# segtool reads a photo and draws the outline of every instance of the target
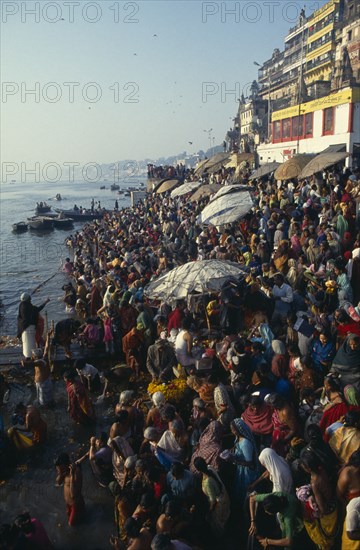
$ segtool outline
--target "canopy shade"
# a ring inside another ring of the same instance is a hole
[[[318,155],[309,162],[304,168],[301,172],[298,177],[300,179],[310,177],[316,173],[321,171],[340,162],[349,156],[349,153],[345,152],[333,152],[331,153],[322,153]]]
[[[220,225],[228,223],[232,223],[247,214],[253,205],[253,202],[249,191],[245,190],[239,192],[227,194],[221,196],[211,201],[202,211],[198,218],[198,223],[203,224],[207,224]]]
[[[315,155],[296,155],[279,166],[276,170],[274,175],[277,180],[286,180],[294,178],[297,178],[305,166],[313,159]]]
[[[202,174],[205,172],[211,173],[219,170],[224,163],[229,160],[229,153],[217,153],[209,159],[201,163],[196,167],[195,172],[197,174]]]
[[[183,180],[174,178],[172,179],[167,179],[162,181],[156,189],[156,193],[161,194],[171,190],[178,186],[180,186]]]
[[[225,163],[225,167],[228,168],[234,168],[238,167],[241,163],[246,162],[252,162],[254,159],[254,154],[252,153],[232,153],[234,154],[230,155],[229,160]]]
[[[275,171],[280,165],[280,163],[274,161],[274,162],[264,164],[252,173],[250,177],[251,180],[263,177]]]
[[[210,159],[206,158],[205,158],[196,165],[194,172],[197,173],[201,171],[208,161]]]
[[[230,279],[238,279],[244,272],[243,268],[238,264],[231,262],[219,260],[201,260],[203,261],[190,262],[174,269],[148,284],[144,290],[144,294],[150,298],[169,301],[169,300],[184,299],[190,294],[216,292],[220,291],[223,284]]]
[[[220,197],[230,194],[246,191],[249,191],[249,187],[243,185],[237,184],[233,185],[222,185],[220,189],[216,192],[215,196],[211,199],[211,203],[212,202]]]
[[[203,185],[195,191],[195,192],[191,197],[191,201],[197,201],[212,194],[217,192],[221,187],[221,185],[219,184],[205,184],[207,185]]]
[[[189,181],[172,190],[171,194],[171,198],[175,198],[191,192],[192,191],[194,191],[201,186],[202,182],[200,181]]]

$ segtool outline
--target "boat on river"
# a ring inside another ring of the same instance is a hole
[[[28,225],[26,222],[22,221],[20,222],[19,222],[12,224],[12,228],[13,232],[20,233],[26,232],[28,229]]]
[[[112,192],[113,191],[118,191],[120,188],[120,186],[116,184],[112,184],[110,188]]]
[[[35,213],[38,214],[44,214],[51,211],[51,206],[49,205],[45,202],[43,203],[41,202],[36,204]]]
[[[28,225],[30,229],[40,231],[52,230],[54,227],[53,218],[41,216],[34,216],[36,217],[28,218]]]
[[[50,218],[52,219],[55,229],[65,229],[72,228],[74,220],[72,218],[66,217],[54,217]]]
[[[104,209],[100,211],[82,210],[70,210],[56,209],[55,207],[55,211],[60,214],[63,214],[65,218],[70,218],[74,221],[89,221],[97,219],[101,219],[108,211]]]

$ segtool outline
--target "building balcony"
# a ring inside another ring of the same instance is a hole
[[[284,57],[285,63],[288,58],[289,57],[294,54],[302,52],[301,51],[301,42],[285,50]],[[305,40],[304,42],[304,48],[306,45]]]
[[[306,66],[305,72],[306,74],[316,69],[320,69],[333,62],[333,60],[331,56],[327,56],[327,57],[321,60],[314,60],[307,63]]]
[[[302,24],[298,23],[297,25],[291,28],[290,29],[287,36],[285,38],[285,43],[288,42],[298,35],[301,34],[303,26]],[[304,22],[305,26],[307,22],[307,18]]]

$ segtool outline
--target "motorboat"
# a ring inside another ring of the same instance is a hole
[[[39,202],[41,203],[37,203],[35,210],[36,214],[43,214],[51,211],[51,206],[46,203]]]
[[[97,219],[101,219],[108,212],[107,210],[97,211],[92,212],[91,210],[69,210],[55,209],[56,212],[63,215],[66,218],[71,218],[74,222],[81,221],[89,221]]]
[[[120,188],[121,187],[117,184],[112,184],[110,188],[112,192],[113,191],[118,191]]]
[[[30,229],[35,230],[41,231],[48,230],[52,230],[54,227],[53,218],[42,216],[34,216],[36,217],[28,218],[28,225]]]
[[[72,228],[74,220],[72,218],[66,217],[54,217],[50,219],[52,219],[54,227],[57,229],[65,229]]]
[[[20,222],[19,222],[12,224],[12,228],[14,232],[21,233],[26,232],[28,229],[28,225],[26,222],[22,221]]]

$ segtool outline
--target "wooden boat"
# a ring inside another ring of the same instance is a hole
[[[22,221],[20,222],[19,222],[12,224],[12,228],[14,232],[21,233],[26,232],[28,229],[28,225],[26,222]]]
[[[54,217],[50,219],[52,219],[54,227],[57,229],[65,229],[72,228],[73,226],[73,220],[72,218],[64,217],[58,218],[60,217]]]
[[[53,219],[49,217],[40,216],[36,216],[32,218],[28,218],[28,224],[30,229],[35,230],[42,231],[47,230],[51,230],[54,228]]]
[[[87,210],[83,213],[79,210],[69,210],[55,209],[55,212],[63,214],[67,218],[71,218],[74,222],[81,221],[89,221],[97,219],[101,219],[109,211],[103,210],[99,212],[91,212],[91,210]]]
[[[113,191],[118,191],[120,188],[120,186],[116,184],[112,184],[110,188],[112,192]]]
[[[101,185],[100,190],[106,189],[106,188],[105,184],[104,186],[102,186]]]
[[[51,211],[51,206],[50,206],[45,203],[42,206],[38,205],[36,206],[35,210],[36,214],[43,214]]]

